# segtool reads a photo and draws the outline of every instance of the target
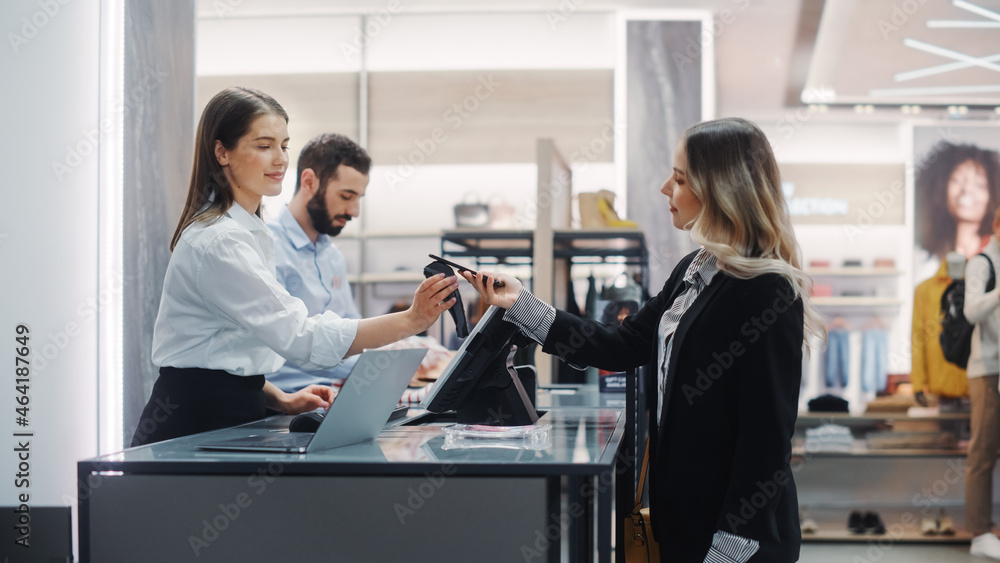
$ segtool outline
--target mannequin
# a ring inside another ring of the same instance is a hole
[[[915,291],[912,332],[912,366],[911,378],[914,388],[916,401],[923,406],[927,405],[927,392],[946,397],[963,397],[968,395],[968,383],[964,369],[946,361],[940,348],[939,336],[941,331],[940,314],[940,304],[943,293],[953,281],[963,279],[967,259],[957,252],[949,252],[941,263],[938,271],[934,276],[918,285]]]

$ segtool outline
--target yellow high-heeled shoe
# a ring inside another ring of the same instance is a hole
[[[598,199],[598,209],[605,223],[608,227],[619,228],[639,227],[635,221],[621,219],[610,203],[606,198],[602,197]]]

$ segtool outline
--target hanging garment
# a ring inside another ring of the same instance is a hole
[[[828,388],[846,387],[848,382],[850,350],[849,339],[849,332],[842,329],[829,330],[827,337],[827,347],[825,359],[825,380]]]
[[[888,335],[886,330],[881,328],[866,329],[862,334],[861,367],[861,377],[862,389],[867,392],[874,391],[884,391],[887,383],[888,367]]]

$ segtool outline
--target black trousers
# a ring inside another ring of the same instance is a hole
[[[223,371],[198,368],[183,368],[161,367],[150,398],[143,410],[131,444],[133,447],[258,420],[266,416],[264,389],[265,375],[239,376]]]

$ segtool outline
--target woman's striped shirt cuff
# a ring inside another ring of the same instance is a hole
[[[556,313],[555,308],[541,301],[529,292],[522,289],[514,303],[503,315],[503,319],[516,325],[527,335],[540,344],[543,344],[555,319]]]

